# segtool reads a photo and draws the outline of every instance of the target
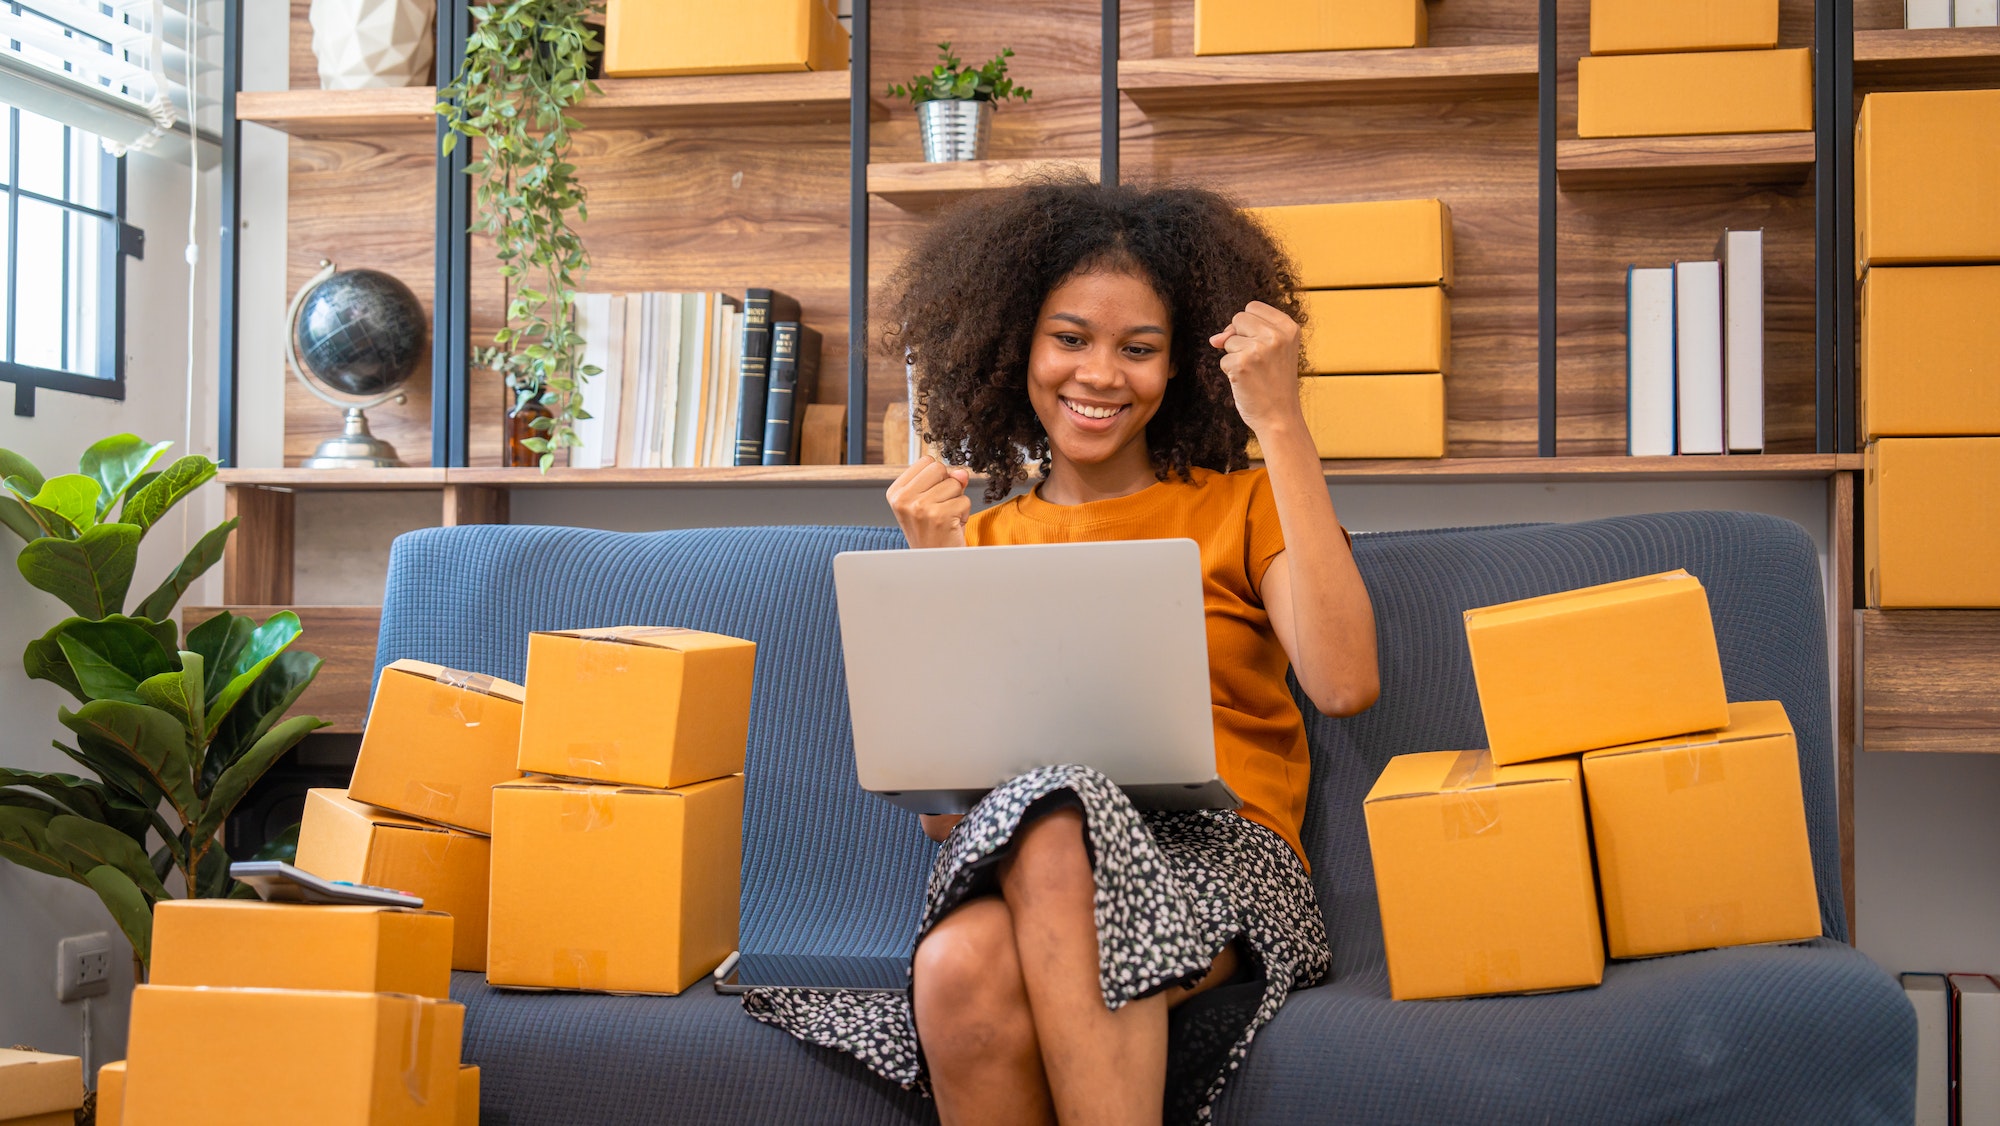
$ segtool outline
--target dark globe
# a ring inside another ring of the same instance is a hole
[[[334,390],[360,397],[385,393],[406,381],[421,362],[427,346],[427,322],[421,305],[408,287],[388,273],[366,269],[339,270],[311,290],[298,313],[295,344],[300,363],[310,375]]]

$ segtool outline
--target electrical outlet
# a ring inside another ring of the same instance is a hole
[[[68,937],[59,941],[56,985],[58,1001],[67,1003],[107,994],[109,990],[110,967],[113,945],[109,932],[97,932],[92,934]]]

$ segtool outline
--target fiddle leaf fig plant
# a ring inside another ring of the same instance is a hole
[[[532,421],[536,434],[524,441],[547,470],[559,449],[580,445],[574,422],[591,417],[581,408],[580,388],[599,368],[582,364],[584,340],[575,328],[574,300],[589,265],[583,241],[570,220],[587,220],[586,191],[568,157],[573,130],[579,128],[569,109],[598,87],[587,77],[591,54],[601,50],[597,29],[587,18],[603,11],[605,0],[507,0],[471,7],[473,26],[462,66],[453,82],[440,91],[437,111],[451,127],[441,144],[448,156],[465,137],[482,143],[466,171],[476,180],[474,230],[494,236],[500,274],[510,293],[505,324],[474,358],[516,386],[521,406],[538,398],[553,414]]]
[[[128,615],[126,605],[142,539],[173,507],[216,474],[213,461],[190,455],[154,470],[169,446],[127,435],[108,437],[85,450],[76,473],[47,478],[23,456],[0,448],[0,520],[22,540],[16,566],[30,584],[62,601],[73,613],[27,645],[23,661],[27,676],[61,686],[79,706],[58,710],[69,737],[54,745],[90,775],[42,772],[0,767],[0,859],[93,888],[142,961],[149,960],[152,906],[175,896],[167,881],[177,871],[186,896],[212,898],[246,893],[231,880],[218,833],[240,800],[274,762],[322,722],[312,716],[284,717],[321,667],[319,658],[291,647],[301,632],[296,614],[282,611],[261,624],[225,611],[181,635],[171,617],[182,594],[220,558],[235,518],[211,529]]]
[[[1014,56],[1013,49],[1004,47],[991,59],[977,67],[967,67],[952,52],[951,42],[938,43],[940,61],[931,71],[913,76],[907,84],[892,84],[888,89],[888,96],[907,99],[914,105],[929,101],[947,100],[1004,102],[1010,98],[1017,98],[1024,102],[1033,97],[1030,89],[1016,85],[1007,74],[1008,64],[1006,60]]]

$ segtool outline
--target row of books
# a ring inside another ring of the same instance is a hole
[[[1904,0],[1905,28],[1914,29],[1985,26],[2000,24],[2000,5],[1994,0]]]
[[[2000,982],[1991,976],[1978,974],[1904,973],[1899,980],[1916,1011],[1918,1031],[1915,1126],[1953,1126],[2000,1122]]]
[[[582,445],[571,451],[570,466],[584,468],[707,467],[796,464],[801,413],[817,389],[820,334],[801,323],[797,301],[774,290],[751,288],[742,297],[720,292],[584,293],[576,301],[578,329],[585,341],[584,364],[601,372],[584,383],[577,434]]]
[[[1670,267],[1628,267],[1627,283],[1628,454],[1637,455],[1756,453],[1764,448],[1764,282],[1762,230],[1725,230],[1717,246],[1717,260],[1680,262]]]

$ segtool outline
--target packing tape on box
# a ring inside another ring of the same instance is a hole
[[[1520,953],[1514,947],[1495,950],[1476,950],[1468,953],[1465,974],[1465,993],[1469,995],[1514,992],[1520,989],[1523,978]]]
[[[559,988],[571,988],[591,990],[603,990],[608,982],[608,955],[604,949],[568,948],[554,951],[551,981]]]
[[[1444,837],[1449,841],[1499,832],[1501,827],[1495,773],[1490,750],[1461,750],[1446,774],[1440,793]]]
[[[440,785],[412,779],[405,787],[403,812],[415,817],[434,820],[451,815],[460,801],[461,789],[455,784]]]
[[[1711,784],[1724,781],[1725,767],[1721,744],[1711,743],[1664,748],[1661,757],[1665,787],[1670,793],[1705,784]]]
[[[592,791],[565,791],[562,796],[560,819],[561,829],[570,832],[589,832],[611,826],[615,820],[615,794]]]
[[[434,1032],[434,1027],[426,1027],[423,1003],[408,997],[405,1010],[408,1027],[405,1056],[402,1071],[402,1081],[411,1098],[419,1105],[428,1105],[430,1069],[427,1065],[430,1055],[429,1033]]]
[[[1688,943],[1691,948],[1721,945],[1734,940],[1743,930],[1742,920],[1743,909],[1740,901],[1730,900],[1686,908],[1684,914]]]
[[[600,780],[616,778],[620,759],[619,744],[614,741],[595,742],[572,742],[566,747],[565,754],[569,776]]]
[[[479,726],[483,719],[484,701],[490,692],[495,679],[489,675],[442,668],[436,677],[436,683],[447,688],[457,688],[456,692],[432,695],[431,714],[455,717],[468,728]]]
[[[627,671],[628,646],[635,641],[698,632],[686,627],[655,626],[629,628],[620,630],[580,631],[574,635],[583,643],[579,657],[579,673],[587,676],[618,674]]]

